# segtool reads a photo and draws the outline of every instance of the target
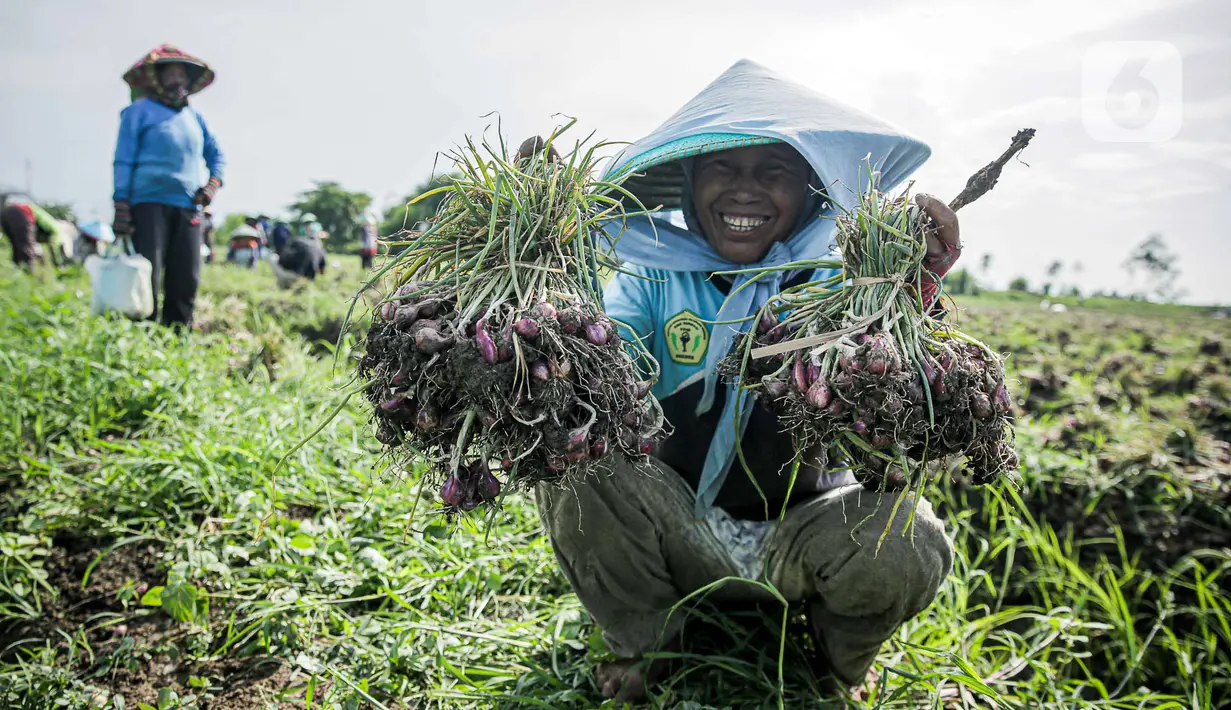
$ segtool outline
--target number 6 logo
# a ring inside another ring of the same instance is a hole
[[[1102,142],[1161,142],[1176,137],[1182,125],[1182,58],[1176,46],[1166,42],[1108,42],[1092,45],[1086,52],[1083,63],[1082,120],[1087,133],[1094,140]]]

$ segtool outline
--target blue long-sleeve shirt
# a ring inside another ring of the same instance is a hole
[[[158,203],[181,207],[192,207],[194,194],[212,177],[222,180],[225,163],[223,154],[201,116],[191,107],[176,110],[150,99],[138,99],[122,111],[114,162],[114,200],[132,203]]]

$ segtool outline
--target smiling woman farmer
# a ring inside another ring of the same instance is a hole
[[[891,126],[788,81],[751,62],[741,60],[646,138],[628,148],[613,161],[609,175],[634,173],[625,186],[647,206],[681,210],[674,216],[630,219],[616,246],[629,274],[617,274],[604,295],[608,313],[641,338],[663,369],[654,391],[675,432],[655,450],[651,475],[636,470],[592,478],[570,489],[541,486],[536,493],[558,562],[620,661],[599,667],[598,682],[605,696],[628,700],[644,695],[646,681],[659,670],[639,661],[644,653],[672,644],[683,622],[669,611],[687,595],[725,577],[769,581],[787,600],[805,605],[821,656],[817,666],[848,687],[862,683],[880,647],[902,623],[929,605],[952,565],[952,546],[927,501],[918,501],[912,538],[890,534],[877,553],[877,538],[887,526],[900,533],[913,506],[903,505],[898,520],[889,520],[894,494],[869,495],[845,473],[802,469],[788,502],[793,443],[772,414],[719,384],[715,367],[731,345],[736,326],[717,324],[745,318],[779,288],[828,275],[777,272],[728,298],[748,277],[731,278],[714,273],[831,256],[835,214],[857,203],[865,157],[881,171],[880,189],[891,190],[927,159],[929,148]],[[956,215],[940,202],[924,196],[920,204],[936,225],[929,239],[929,268],[942,277],[960,253]],[[730,581],[711,593],[711,600],[739,602],[773,599],[762,587]],[[733,463],[738,431],[752,476]]]
[[[160,291],[165,292],[161,301],[162,323],[190,326],[200,277],[202,236],[200,208],[209,205],[222,182],[224,162],[222,153],[200,114],[188,105],[188,97],[211,85],[215,73],[203,62],[165,44],[149,52],[123,75],[136,98],[122,113],[114,161],[114,232],[118,235],[131,235],[134,248],[151,262],[156,317]],[[165,289],[160,289],[160,279],[165,280]],[[202,173],[202,160],[209,174]]]

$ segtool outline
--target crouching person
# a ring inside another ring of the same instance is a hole
[[[607,172],[635,175],[624,184],[648,208],[658,205],[681,210],[673,219],[661,216],[630,218],[616,247],[628,273],[618,273],[606,288],[604,305],[627,339],[637,334],[663,369],[653,391],[675,431],[656,448],[648,472],[630,463],[566,488],[539,485],[535,497],[561,569],[620,660],[598,668],[601,692],[624,702],[644,696],[647,682],[663,669],[641,661],[645,653],[671,645],[684,619],[670,610],[688,595],[724,577],[768,581],[788,600],[806,608],[820,657],[815,661],[830,681],[858,691],[882,645],[902,624],[931,604],[952,566],[953,546],[927,500],[915,500],[911,494],[866,493],[847,473],[802,467],[791,489],[791,466],[795,452],[790,437],[770,412],[758,405],[736,407],[738,396],[717,378],[716,363],[730,348],[736,326],[717,324],[746,318],[779,289],[832,275],[832,271],[775,272],[726,301],[749,277],[714,273],[832,256],[833,216],[854,207],[865,155],[880,169],[882,189],[890,189],[926,160],[930,149],[918,141],[879,121],[790,82],[751,62],[738,62],[652,134],[624,151]],[[936,199],[919,199],[936,226],[929,237],[927,267],[942,277],[960,253],[956,215]],[[708,594],[720,606],[774,598],[755,584],[728,582]],[[751,475],[735,460],[737,430]],[[907,497],[891,520],[897,494]],[[925,299],[935,298],[934,282],[923,290]],[[913,510],[913,530],[904,535]]]
[[[316,276],[324,273],[327,259],[325,250],[317,239],[306,236],[300,236],[292,239],[283,251],[278,261],[281,268],[286,271],[307,279],[314,280]]]

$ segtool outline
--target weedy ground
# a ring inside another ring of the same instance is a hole
[[[273,478],[277,460],[334,409],[353,372],[352,340],[332,351],[359,268],[343,257],[326,279],[294,293],[276,290],[271,273],[216,265],[205,268],[199,331],[184,338],[148,325],[88,316],[88,286],[80,272],[43,280],[0,268],[0,708],[585,708],[603,705],[590,671],[606,654],[600,637],[559,573],[529,498],[513,498],[500,514],[450,527],[434,516],[432,493],[419,494],[416,470],[393,469],[380,455],[358,397]],[[875,665],[882,681],[866,708],[1215,708],[1231,706],[1231,324],[1204,311],[1109,301],[1070,302],[1068,313],[1044,312],[1032,296],[991,294],[962,302],[961,327],[1009,356],[1023,465],[1019,483],[981,490],[944,476],[929,488],[959,551],[955,570],[931,608],[901,629]],[[805,669],[793,623],[780,657],[781,610],[746,611],[722,621],[696,606],[698,626],[679,674],[655,689],[652,706],[680,708],[826,707]]]

